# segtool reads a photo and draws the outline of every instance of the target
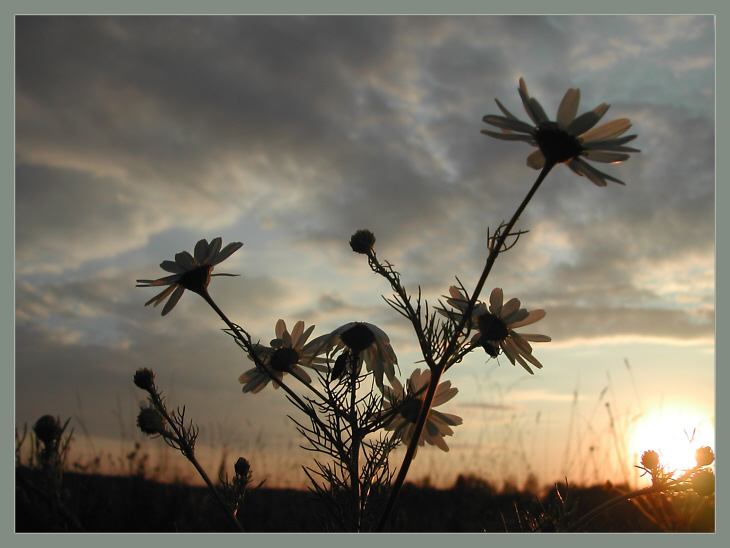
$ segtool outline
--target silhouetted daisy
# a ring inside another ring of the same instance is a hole
[[[546,163],[565,163],[576,173],[587,178],[598,186],[606,186],[608,180],[623,184],[623,182],[593,167],[584,160],[607,163],[617,163],[629,159],[629,154],[641,151],[623,145],[634,139],[637,135],[621,136],[632,126],[628,118],[622,118],[594,127],[610,107],[605,102],[591,111],[576,117],[580,96],[579,89],[569,89],[563,98],[558,109],[556,121],[550,121],[537,99],[529,96],[524,80],[520,78],[518,90],[525,109],[534,125],[520,120],[511,113],[496,99],[497,105],[505,116],[489,115],[483,116],[483,121],[501,129],[501,133],[488,130],[481,130],[486,135],[504,140],[523,141],[539,149],[527,157],[527,165],[535,169],[542,169]]]
[[[472,325],[479,330],[473,337],[471,343],[483,347],[490,356],[496,357],[501,349],[513,365],[517,360],[529,373],[533,373],[525,361],[528,361],[537,367],[542,368],[541,364],[532,354],[532,349],[529,342],[548,342],[552,339],[545,335],[517,333],[513,329],[537,322],[546,315],[545,310],[536,310],[529,312],[520,306],[520,301],[514,298],[503,304],[503,289],[496,288],[491,292],[489,307],[484,303],[477,301],[472,312]],[[469,303],[467,297],[458,287],[450,286],[450,297],[446,302],[457,310],[438,310],[458,324]]]
[[[335,362],[332,375],[336,378],[347,372],[359,371],[364,361],[368,370],[373,373],[377,386],[382,389],[384,374],[390,380],[395,379],[395,367],[397,363],[397,358],[386,333],[376,326],[366,322],[350,322],[336,329],[324,338],[324,351],[328,356],[333,355],[342,350],[342,353]],[[323,359],[318,359],[316,363],[324,363]]]
[[[263,389],[271,380],[272,375],[281,381],[286,373],[294,375],[304,382],[311,383],[311,378],[300,366],[307,367],[326,372],[326,368],[313,363],[314,358],[322,348],[321,337],[306,344],[307,340],[315,327],[311,326],[304,331],[304,321],[298,321],[290,334],[283,319],[279,319],[275,327],[276,338],[271,341],[269,346],[254,344],[253,349],[262,362],[268,369],[268,373],[256,367],[242,374],[237,380],[244,385],[242,391],[256,393]],[[279,388],[278,383],[273,383],[275,389]],[[253,358],[249,354],[249,360]]]
[[[392,379],[393,388],[385,386],[383,392],[385,398],[382,415],[386,415],[393,409],[398,408],[397,415],[384,427],[386,431],[391,431],[407,445],[413,437],[415,427],[422,404],[423,398],[431,377],[431,372],[428,368],[423,371],[416,369],[408,380],[406,390],[396,378]],[[462,418],[452,414],[443,413],[433,409],[452,399],[459,389],[451,387],[451,381],[446,381],[439,384],[436,391],[428,418],[420,437],[419,447],[426,443],[437,446],[444,451],[450,451],[443,437],[453,435],[451,427],[462,424]]]
[[[503,292],[501,288],[495,288],[490,296],[489,312],[480,315],[477,322],[479,331],[478,338],[475,342],[484,348],[490,356],[496,357],[501,349],[513,365],[517,362],[531,374],[534,374],[526,362],[529,362],[538,368],[542,368],[542,364],[532,355],[532,348],[528,342],[550,342],[551,338],[547,335],[516,333],[514,329],[535,323],[545,316],[546,312],[542,309],[530,311],[520,307],[520,300],[513,298],[503,304]]]
[[[150,287],[166,285],[170,286],[144,304],[146,306],[153,303],[155,307],[170,296],[162,311],[163,316],[169,313],[177,303],[186,289],[190,290],[201,295],[207,294],[207,289],[211,276],[238,276],[234,274],[211,274],[214,266],[222,262],[244,245],[240,242],[231,242],[225,248],[221,249],[222,241],[218,236],[209,243],[204,238],[196,244],[193,255],[186,251],[176,254],[175,261],[164,260],[159,266],[164,270],[174,274],[155,280],[137,279],[137,287]]]

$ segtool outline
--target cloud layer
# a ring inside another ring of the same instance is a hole
[[[368,227],[376,233],[379,256],[394,262],[413,292],[419,284],[431,302],[445,294],[457,275],[467,285],[475,283],[485,256],[486,232],[510,217],[537,175],[524,164],[531,147],[480,136],[482,115],[498,112],[494,98],[525,120],[516,89],[520,75],[551,116],[568,87],[581,87],[581,112],[607,101],[612,105],[606,118],[630,117],[641,153],[606,170],[628,184],[600,189],[560,165],[551,174],[518,225],[529,232],[498,262],[490,282],[529,307],[549,310],[540,327],[558,344],[625,337],[712,345],[714,328],[714,30],[712,17],[649,16],[459,17],[23,17],[16,19],[16,374],[17,420],[32,421],[39,412],[73,413],[76,395],[96,410],[128,389],[135,368],[155,364],[174,372],[185,396],[201,402],[229,389],[248,361],[219,330],[217,320],[194,295],[185,296],[168,318],[141,306],[153,293],[134,288],[134,279],[163,275],[156,265],[204,237],[245,242],[243,248],[220,268],[243,276],[217,279],[211,291],[233,318],[265,342],[279,317],[331,329],[350,320],[381,322],[394,340],[412,348],[409,330],[379,299],[388,289],[346,245],[352,231]],[[92,420],[96,433],[109,429],[110,416]]]

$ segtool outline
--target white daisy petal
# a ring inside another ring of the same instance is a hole
[[[614,150],[619,147],[629,142],[637,137],[637,135],[632,135],[613,139],[609,139],[601,141],[593,141],[583,144],[583,148],[590,150],[606,149],[610,150]]]
[[[195,262],[199,264],[203,264],[208,257],[208,252],[209,246],[207,240],[203,239],[196,243],[193,254]]]
[[[584,143],[596,140],[601,140],[610,139],[618,137],[627,131],[632,125],[629,119],[625,118],[621,118],[608,122],[581,134],[581,138]]]
[[[570,88],[565,94],[558,109],[556,120],[563,128],[567,127],[575,118],[579,104],[580,98],[580,93],[579,89]]]
[[[214,265],[218,263],[213,261],[215,261],[218,255],[222,245],[222,241],[221,237],[217,237],[212,240],[208,246],[207,253],[205,254],[203,262]]]
[[[570,162],[569,167],[573,167],[572,164],[576,164],[576,167],[580,166],[582,173],[598,186],[607,186],[606,179],[621,184],[626,184],[621,181],[592,167],[591,165],[584,162],[578,158],[577,158]]]
[[[509,141],[523,141],[533,145],[534,142],[534,137],[530,135],[511,133],[499,133],[488,130],[482,129],[480,133],[499,139]]]
[[[173,261],[165,260],[159,265],[165,271],[177,274],[181,274],[187,271],[184,267]]]
[[[519,299],[513,298],[504,304],[501,311],[498,315],[505,321],[514,313],[520,309],[520,303]]]
[[[501,288],[495,288],[490,295],[489,302],[490,302],[489,309],[491,313],[497,316],[500,316],[502,312],[503,292]]]
[[[542,152],[538,149],[529,155],[526,162],[528,166],[534,169],[538,170],[543,168],[545,164],[545,158]]]
[[[185,288],[181,286],[171,286],[171,287],[176,287],[174,291],[167,302],[163,308],[161,315],[164,316],[168,314],[174,307],[180,299],[184,292]]]
[[[566,129],[567,133],[574,136],[578,136],[583,134],[597,124],[609,108],[609,105],[603,103],[597,107],[592,111],[587,112],[578,117],[570,123]]]
[[[535,127],[517,119],[507,118],[494,115],[487,115],[483,117],[483,121],[500,128],[532,135],[534,132]]]
[[[528,312],[530,313],[520,320],[510,324],[510,328],[517,328],[535,323],[545,317],[546,313],[545,310],[539,309]]]
[[[216,265],[222,262],[228,258],[232,254],[243,246],[243,243],[239,242],[231,242],[224,248],[216,254],[214,261],[210,264]]]
[[[624,161],[630,158],[629,154],[623,153],[613,152],[602,150],[588,150],[581,155],[590,160],[605,163],[616,163]]]

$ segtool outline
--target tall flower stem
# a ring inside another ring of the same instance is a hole
[[[419,443],[420,437],[428,417],[431,407],[443,370],[437,370],[431,369],[431,376],[429,384],[423,399],[421,409],[415,427],[413,435],[408,446],[400,469],[392,488],[386,505],[376,528],[378,532],[382,531],[391,513],[412,461]]]
[[[446,361],[453,351],[458,341],[458,338],[467,321],[469,321],[473,310],[480,294],[495,262],[513,228],[517,221],[540,186],[550,171],[555,165],[555,163],[546,162],[538,177],[528,193],[506,226],[500,231],[500,235],[496,243],[492,248],[486,262],[485,267],[476,285],[473,293],[466,309],[451,341],[441,361],[442,363]]]
[[[206,484],[224,513],[225,513],[239,532],[246,532],[243,526],[224,501],[220,493],[211,480],[196,458],[193,445],[189,443],[185,435],[176,425],[175,421],[170,417],[162,400],[157,392],[153,390],[149,392],[155,407],[163,416],[172,429],[175,435],[174,437],[167,433],[160,434],[178,444],[182,453],[194,466]]]
[[[546,177],[556,163],[547,161],[530,190],[500,234],[496,243],[491,249],[484,268],[460,322],[444,353],[438,363],[433,364],[429,356],[425,356],[431,370],[431,378],[415,425],[413,434],[405,454],[404,459],[377,527],[376,531],[382,531],[391,513],[416,451],[424,427],[427,421],[433,400],[443,372],[451,365],[450,359],[457,347],[458,341],[465,326],[470,319],[478,297],[481,292],[495,262],[515,224]],[[419,335],[420,323],[417,327],[417,335]]]
[[[202,291],[196,291],[213,309],[236,336],[237,339],[244,345],[245,349],[254,360],[255,364],[268,373],[268,370],[261,361],[249,342],[248,333],[238,326],[231,322],[210,296],[206,290]],[[307,407],[300,397],[274,375],[270,375],[271,381],[283,389],[289,396],[294,404],[303,412],[313,420],[317,422],[333,443],[336,441],[329,431],[316,414]],[[290,374],[305,384],[292,370]]]

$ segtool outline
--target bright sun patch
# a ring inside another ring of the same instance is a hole
[[[702,446],[708,446],[714,449],[714,421],[701,414],[697,409],[683,409],[679,410],[650,412],[637,421],[630,438],[630,451],[638,460],[644,451],[653,450],[659,454],[661,464],[668,470],[683,470],[696,466],[695,451]]]

